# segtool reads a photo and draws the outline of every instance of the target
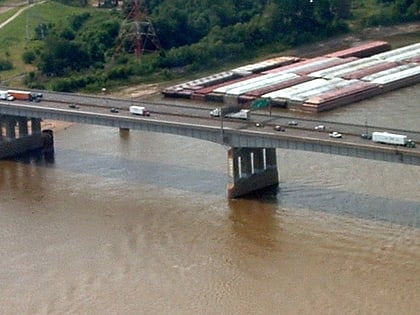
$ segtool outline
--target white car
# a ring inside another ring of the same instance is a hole
[[[341,138],[342,136],[342,134],[336,131],[329,133],[329,136],[333,138]]]
[[[325,130],[326,129],[325,125],[317,125],[316,127],[315,125],[315,130]]]
[[[210,111],[210,116],[215,117],[219,117],[221,113],[221,112],[220,108],[216,108],[216,109]]]

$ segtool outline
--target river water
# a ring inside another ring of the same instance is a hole
[[[420,167],[299,151],[277,150],[281,186],[277,191],[239,200],[226,200],[227,148],[217,144],[176,136],[135,131],[124,134],[113,128],[83,125],[75,125],[55,133],[55,155],[53,160],[32,157],[0,162],[0,314],[414,314],[419,314],[420,305]],[[324,114],[322,119],[352,122],[420,130],[420,88],[416,85]]]

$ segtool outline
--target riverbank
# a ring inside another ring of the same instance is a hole
[[[61,121],[49,120],[45,120],[41,122],[41,128],[42,130],[49,129],[53,131],[54,132],[58,132],[62,130],[64,130],[74,125],[74,123],[70,122]]]

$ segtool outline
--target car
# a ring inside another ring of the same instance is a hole
[[[259,127],[264,127],[263,123],[258,122],[254,124],[256,125],[254,126]]]
[[[72,103],[74,104],[69,104],[68,107],[74,109],[78,109],[79,107],[79,105]]]
[[[13,95],[8,95],[7,98],[8,101],[12,101],[16,99],[15,98]]]
[[[110,109],[110,112],[115,113],[119,113],[119,110],[116,108],[114,107]]]
[[[219,117],[221,114],[221,109],[219,108],[215,108],[215,109],[210,111],[210,116],[215,117]]]
[[[316,127],[315,125],[315,130],[325,130],[326,129],[325,125],[317,125]]]
[[[372,135],[367,133],[364,133],[359,136],[363,139],[370,140],[372,139]]]
[[[277,126],[274,126],[273,130],[274,128],[274,130],[284,132],[285,130],[285,128],[279,125],[275,125]]]
[[[333,138],[342,138],[342,134],[336,131],[332,131],[334,132],[329,133],[329,136]]]
[[[291,121],[289,121],[288,124],[290,126],[297,126],[298,124],[299,123],[293,120]]]

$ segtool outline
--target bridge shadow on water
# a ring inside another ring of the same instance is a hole
[[[36,164],[41,167],[56,168],[73,174],[88,175],[130,183],[153,185],[158,187],[175,189],[193,193],[208,195],[219,195],[225,199],[228,176],[224,173],[204,170],[141,160],[129,160],[117,155],[96,154],[73,150],[60,149],[55,152],[43,152],[37,151],[8,160],[24,163]],[[420,227],[420,202],[395,199],[354,192],[342,191],[335,188],[285,182],[281,182],[279,186],[271,187],[254,193],[241,199],[261,202],[282,208],[305,209],[364,219],[382,221],[414,227]]]

